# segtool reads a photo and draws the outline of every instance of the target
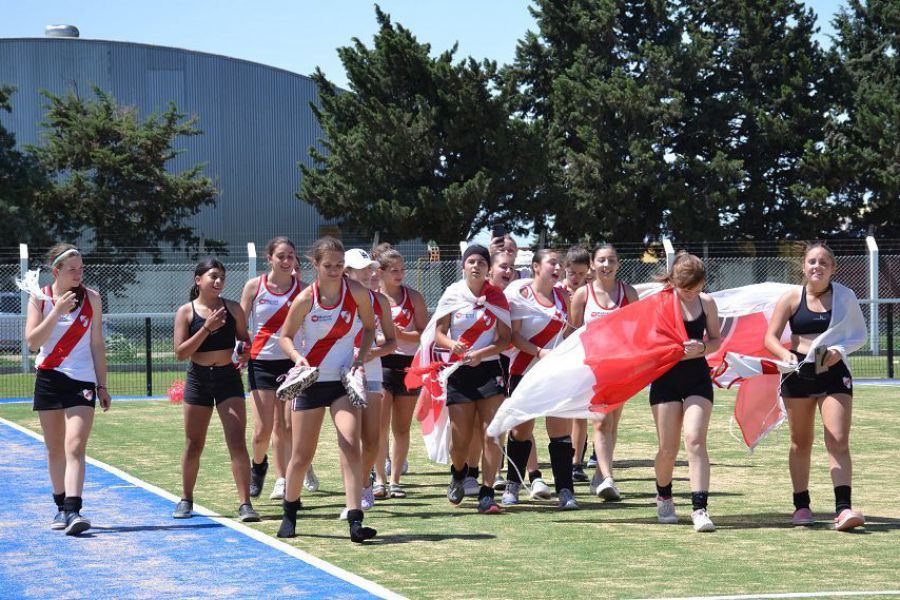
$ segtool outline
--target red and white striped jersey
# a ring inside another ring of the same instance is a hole
[[[373,382],[382,382],[383,378],[381,358],[377,357],[364,362],[364,368],[366,375],[366,380]],[[381,326],[380,309],[375,292],[368,290],[369,296],[375,318],[376,333],[381,333]],[[362,341],[363,329],[362,322],[357,313],[356,323],[354,323],[354,347],[358,350]],[[373,347],[375,347],[374,340]]]
[[[89,295],[86,291],[83,303],[78,310],[60,316],[46,342],[40,348],[34,364],[37,369],[55,370],[74,380],[96,383],[96,376],[90,344],[91,340],[90,330],[94,316]],[[42,301],[42,318],[47,318],[51,312],[53,303],[48,301]],[[52,297],[52,288],[48,285],[43,291],[48,297]]]
[[[263,274],[259,279],[258,289],[252,303],[249,317],[252,337],[251,358],[259,360],[283,360],[289,358],[280,347],[278,342],[281,336],[281,330],[292,303],[301,290],[300,282],[294,277],[291,287],[284,292],[280,293],[271,290],[268,284],[267,275]]]
[[[341,281],[341,298],[332,306],[323,306],[320,299],[317,281],[313,283],[313,298],[312,307],[305,317],[300,329],[302,347],[301,351],[311,366],[319,367],[319,381],[339,381],[342,370],[350,367],[353,362],[355,327],[358,322],[357,313],[357,306],[346,281]]]
[[[415,310],[411,299],[411,295],[405,286],[401,286],[403,293],[403,297],[401,303],[391,307],[392,320],[397,331],[415,331]],[[413,356],[418,348],[418,344],[397,339],[397,347],[394,353],[407,356]]]
[[[455,341],[462,341],[468,346],[469,352],[484,348],[491,344],[494,340],[496,332],[497,317],[490,311],[490,307],[486,305],[474,306],[454,312],[451,317],[449,336]],[[494,355],[483,360],[498,360],[498,356]]]
[[[552,349],[562,341],[562,334],[568,319],[564,291],[556,288],[552,290],[553,303],[548,305],[544,304],[535,296],[533,289],[530,285],[521,288],[518,293],[525,302],[510,303],[513,322],[520,321],[520,327],[519,334],[541,348]],[[524,375],[532,365],[537,362],[535,355],[527,353],[514,346],[510,351],[510,375]]]
[[[629,302],[625,290],[625,285],[622,281],[617,281],[617,297],[615,305],[609,308],[605,308],[598,303],[595,293],[593,284],[586,285],[588,289],[583,322],[585,325],[597,319],[604,317],[617,309],[627,305]]]

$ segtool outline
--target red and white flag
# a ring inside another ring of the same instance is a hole
[[[421,388],[416,411],[416,418],[421,423],[423,437],[430,460],[444,464],[449,463],[449,415],[446,405],[446,383],[449,376],[459,365],[462,356],[456,355],[451,356],[448,351],[435,348],[435,334],[437,322],[444,317],[458,311],[483,307],[498,320],[510,326],[510,309],[502,290],[488,283],[484,284],[480,297],[475,297],[463,279],[447,288],[439,301],[437,309],[420,337],[420,346],[405,378],[407,389]]]

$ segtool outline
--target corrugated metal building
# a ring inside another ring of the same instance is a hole
[[[308,103],[318,100],[315,83],[308,77],[253,62],[182,49],[121,42],[70,38],[28,38],[24,39],[0,39],[0,82],[19,88],[12,98],[14,113],[1,115],[4,125],[15,134],[19,144],[39,144],[39,123],[43,119],[45,99],[39,93],[43,88],[60,95],[71,88],[88,95],[93,85],[113,94],[120,104],[137,107],[142,117],[163,109],[173,100],[181,111],[196,116],[205,135],[179,139],[176,146],[187,150],[170,164],[175,172],[202,161],[221,192],[216,207],[204,209],[191,223],[199,235],[228,242],[233,251],[240,251],[248,240],[260,247],[275,234],[287,234],[303,244],[319,235],[326,222],[313,208],[293,196],[300,188],[299,162],[309,163],[308,150],[322,135]]]

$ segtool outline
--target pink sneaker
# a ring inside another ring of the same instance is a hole
[[[862,514],[851,509],[844,509],[835,519],[835,529],[839,531],[848,531],[865,524],[865,519]]]
[[[796,510],[793,514],[791,522],[793,526],[806,526],[814,523],[814,518],[809,508],[801,508]]]

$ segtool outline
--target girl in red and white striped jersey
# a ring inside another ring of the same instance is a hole
[[[50,526],[53,530],[65,530],[66,535],[77,535],[90,528],[90,522],[80,515],[85,472],[85,452],[92,425],[97,397],[104,411],[109,409],[111,400],[107,387],[107,370],[102,325],[102,303],[99,294],[83,286],[84,265],[79,251],[71,244],[56,244],[46,256],[54,277],[52,285],[45,287],[38,298],[36,290],[28,302],[26,322],[26,338],[30,351],[39,350],[36,362],[37,371],[33,409],[38,413],[48,453],[48,466],[57,513]]]
[[[428,321],[428,312],[423,296],[417,291],[403,284],[405,273],[404,259],[400,252],[386,244],[376,248],[375,258],[380,264],[380,291],[389,299],[391,315],[397,340],[397,347],[393,353],[382,357],[382,368],[384,393],[379,450],[375,463],[376,477],[374,487],[375,498],[402,498],[407,495],[400,482],[407,460],[410,441],[410,427],[419,391],[406,388],[404,378],[419,344],[420,336]],[[386,467],[389,459],[393,467],[388,474]],[[388,443],[392,431],[394,440],[392,445]],[[392,456],[388,457],[388,447],[392,447]],[[390,486],[386,484],[390,476]]]
[[[638,300],[638,294],[632,286],[618,280],[616,275],[620,265],[616,250],[612,245],[606,244],[596,248],[593,253],[592,264],[595,277],[593,282],[577,291],[572,299],[572,324],[578,327],[603,317],[624,306]],[[624,404],[610,413],[593,422],[593,439],[597,457],[597,470],[592,480],[591,489],[594,494],[607,500],[617,500],[621,497],[614,482],[612,468],[613,455],[617,438],[617,430]]]
[[[509,394],[511,395],[527,371],[562,341],[569,331],[568,323],[569,303],[567,292],[554,286],[559,282],[561,269],[559,255],[553,250],[542,249],[535,253],[532,260],[533,280],[526,285],[511,285],[505,292],[510,301],[513,351],[510,358]],[[546,426],[550,441],[548,448],[560,510],[571,510],[579,508],[574,497],[571,465],[574,452],[571,437],[571,419],[547,417]],[[505,505],[516,504],[523,474],[531,451],[534,419],[517,426],[509,432],[507,447],[510,465],[507,475],[508,484],[502,500]]]
[[[267,243],[267,258],[270,268],[267,273],[251,279],[245,284],[241,298],[241,306],[249,320],[251,339],[250,356],[248,364],[248,379],[253,401],[252,406],[254,426],[252,441],[250,496],[255,499],[261,493],[268,467],[267,452],[271,437],[273,448],[273,458],[276,480],[270,499],[283,499],[285,470],[290,459],[291,438],[289,405],[276,400],[277,380],[293,367],[293,363],[281,349],[278,342],[283,324],[292,303],[305,285],[293,273],[296,263],[296,253],[294,243],[286,237],[278,236]]]
[[[346,271],[349,278],[360,283],[369,289],[369,296],[375,317],[376,331],[376,343],[370,350],[369,359],[365,364],[368,405],[361,415],[361,477],[367,484],[362,490],[361,508],[365,511],[374,505],[375,498],[372,484],[369,480],[369,474],[375,465],[378,453],[382,419],[383,395],[383,381],[382,358],[395,350],[397,345],[389,300],[378,291],[380,282],[379,263],[371,259],[368,253],[360,249],[350,249],[345,254]],[[362,337],[362,330],[360,327],[356,337],[357,349]]]
[[[288,312],[279,345],[295,364],[317,367],[319,372],[318,380],[301,392],[292,402],[292,453],[286,476],[286,483],[283,520],[277,534],[280,538],[295,536],[297,512],[301,506],[300,498],[301,482],[314,456],[326,408],[330,411],[337,432],[351,541],[362,542],[376,535],[375,530],[362,525],[363,513],[360,507],[360,491],[363,487],[360,466],[360,409],[352,405],[341,379],[345,372],[363,370],[375,338],[375,323],[369,291],[361,285],[344,277],[344,248],[338,240],[326,236],[314,243],[310,257],[316,273],[316,280],[298,295]],[[358,355],[354,357],[356,319],[362,322],[362,335]]]

